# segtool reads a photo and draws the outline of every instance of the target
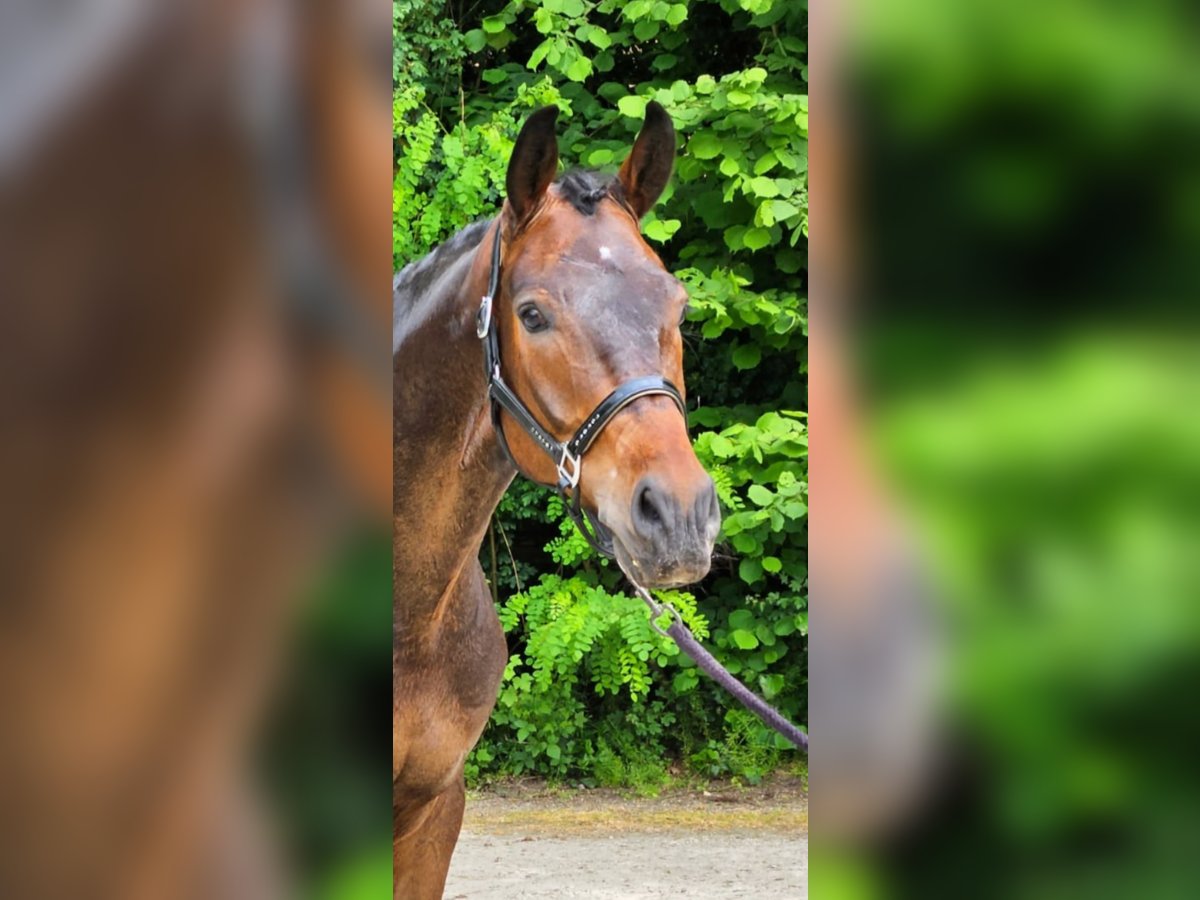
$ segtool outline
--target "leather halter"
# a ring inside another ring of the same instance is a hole
[[[493,308],[499,291],[501,271],[500,223],[497,222],[492,244],[489,284],[487,292],[482,298],[477,317],[477,335],[483,342],[485,374],[487,378],[493,426],[504,454],[516,469],[531,481],[556,489],[567,511],[589,544],[601,554],[612,557],[614,553],[611,533],[582,506],[579,485],[583,456],[604,428],[620,411],[640,397],[651,395],[665,395],[672,399],[686,419],[685,403],[679,391],[668,379],[658,375],[642,376],[623,382],[602,400],[566,442],[559,441],[543,426],[502,378],[499,339]],[[529,436],[555,463],[558,479],[555,485],[545,485],[522,471],[511,451],[502,427],[501,410],[507,411]]]

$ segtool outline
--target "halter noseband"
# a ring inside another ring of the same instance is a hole
[[[485,374],[487,378],[493,426],[504,454],[517,470],[529,477],[515,460],[504,434],[500,410],[505,410],[555,463],[558,479],[554,487],[563,501],[565,508],[589,544],[601,554],[611,557],[614,553],[611,535],[581,504],[581,493],[578,489],[583,456],[601,432],[617,413],[643,395],[666,395],[672,399],[686,419],[685,405],[679,390],[668,380],[658,375],[641,376],[622,383],[600,402],[567,442],[560,442],[540,424],[528,408],[504,381],[501,372],[499,339],[493,309],[500,283],[500,225],[498,221],[493,239],[488,291],[482,298],[477,317],[477,336],[483,341]]]

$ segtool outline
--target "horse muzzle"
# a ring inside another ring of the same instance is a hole
[[[619,565],[638,583],[646,587],[666,588],[695,583],[706,576],[711,566],[711,554],[720,523],[719,507],[713,482],[707,475],[697,480],[690,490],[670,489],[655,475],[646,475],[634,487],[627,527],[614,529],[614,549]]]

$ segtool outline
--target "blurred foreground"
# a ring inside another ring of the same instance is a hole
[[[861,2],[813,14],[814,113],[811,333],[812,441],[811,667],[812,897],[1193,897],[1200,882],[1200,726],[1193,699],[1200,686],[1200,193],[1200,59],[1192,15],[1182,4]]]
[[[293,711],[327,709],[314,673],[348,691],[385,693],[388,541],[357,537],[351,564],[383,577],[327,575],[336,551],[352,535],[386,530],[390,488],[390,374],[385,367],[390,284],[389,211],[383,187],[390,177],[386,6],[372,3],[92,0],[65,4],[17,2],[0,11],[0,480],[6,513],[0,521],[0,704],[7,722],[0,738],[0,895],[7,897],[273,897],[308,892],[331,866],[386,836],[386,760],[378,758],[378,798],[363,790],[365,746],[386,744],[363,727],[369,709],[342,702],[333,718]],[[336,610],[312,612],[317,625],[297,630],[298,600],[316,595]],[[321,837],[332,809],[306,797],[337,796],[344,831]],[[380,635],[376,665],[366,664],[354,629]],[[285,777],[322,752],[324,763],[302,781]],[[281,822],[280,809],[311,818]],[[272,697],[288,698],[268,720]]]

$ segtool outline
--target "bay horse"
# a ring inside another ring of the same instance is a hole
[[[496,219],[469,226],[428,256],[406,267],[394,278],[393,369],[394,378],[393,893],[396,900],[434,900],[440,898],[465,809],[464,761],[489,719],[508,657],[506,642],[477,554],[492,513],[515,474],[556,487],[567,497],[589,539],[614,555],[625,574],[648,588],[687,584],[705,577],[720,520],[714,485],[692,451],[683,414],[681,322],[689,297],[640,235],[640,221],[668,184],[675,152],[675,130],[664,108],[651,102],[629,155],[613,179],[582,170],[557,179],[556,107],[533,112],[518,135],[507,169],[505,203]]]

